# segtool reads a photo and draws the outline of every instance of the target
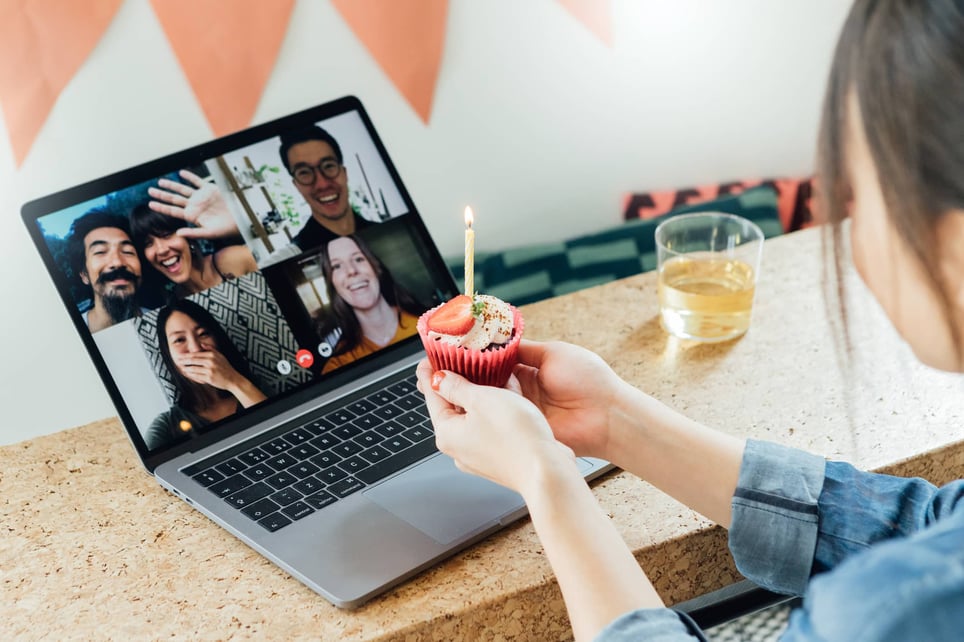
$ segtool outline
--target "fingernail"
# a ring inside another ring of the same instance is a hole
[[[431,382],[431,386],[433,390],[438,391],[440,385],[445,375],[445,373],[441,371],[437,371],[432,375]]]

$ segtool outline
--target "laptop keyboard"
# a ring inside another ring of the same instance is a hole
[[[422,395],[417,390],[414,373],[334,409],[327,408],[321,416],[273,431],[189,467],[184,471],[211,492],[269,531],[276,531],[369,485],[373,484],[437,451],[431,425]]]

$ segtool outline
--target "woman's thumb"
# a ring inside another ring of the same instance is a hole
[[[465,408],[471,407],[476,386],[459,374],[449,371],[440,370],[433,373],[431,380],[431,387],[444,399],[453,405]]]

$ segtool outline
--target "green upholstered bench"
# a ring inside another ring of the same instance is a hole
[[[770,186],[759,186],[738,194],[679,208],[657,218],[631,221],[600,231],[560,242],[528,245],[499,252],[477,253],[475,259],[475,291],[494,295],[517,306],[600,284],[656,268],[655,227],[666,218],[685,213],[704,211],[716,211],[740,215],[758,224],[767,238],[781,234],[782,228],[778,212],[776,192]],[[445,259],[462,288],[463,283],[463,256]]]

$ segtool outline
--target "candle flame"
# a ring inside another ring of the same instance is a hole
[[[466,206],[464,212],[464,216],[465,224],[467,228],[472,228],[474,221],[474,217],[473,212],[470,206]]]

